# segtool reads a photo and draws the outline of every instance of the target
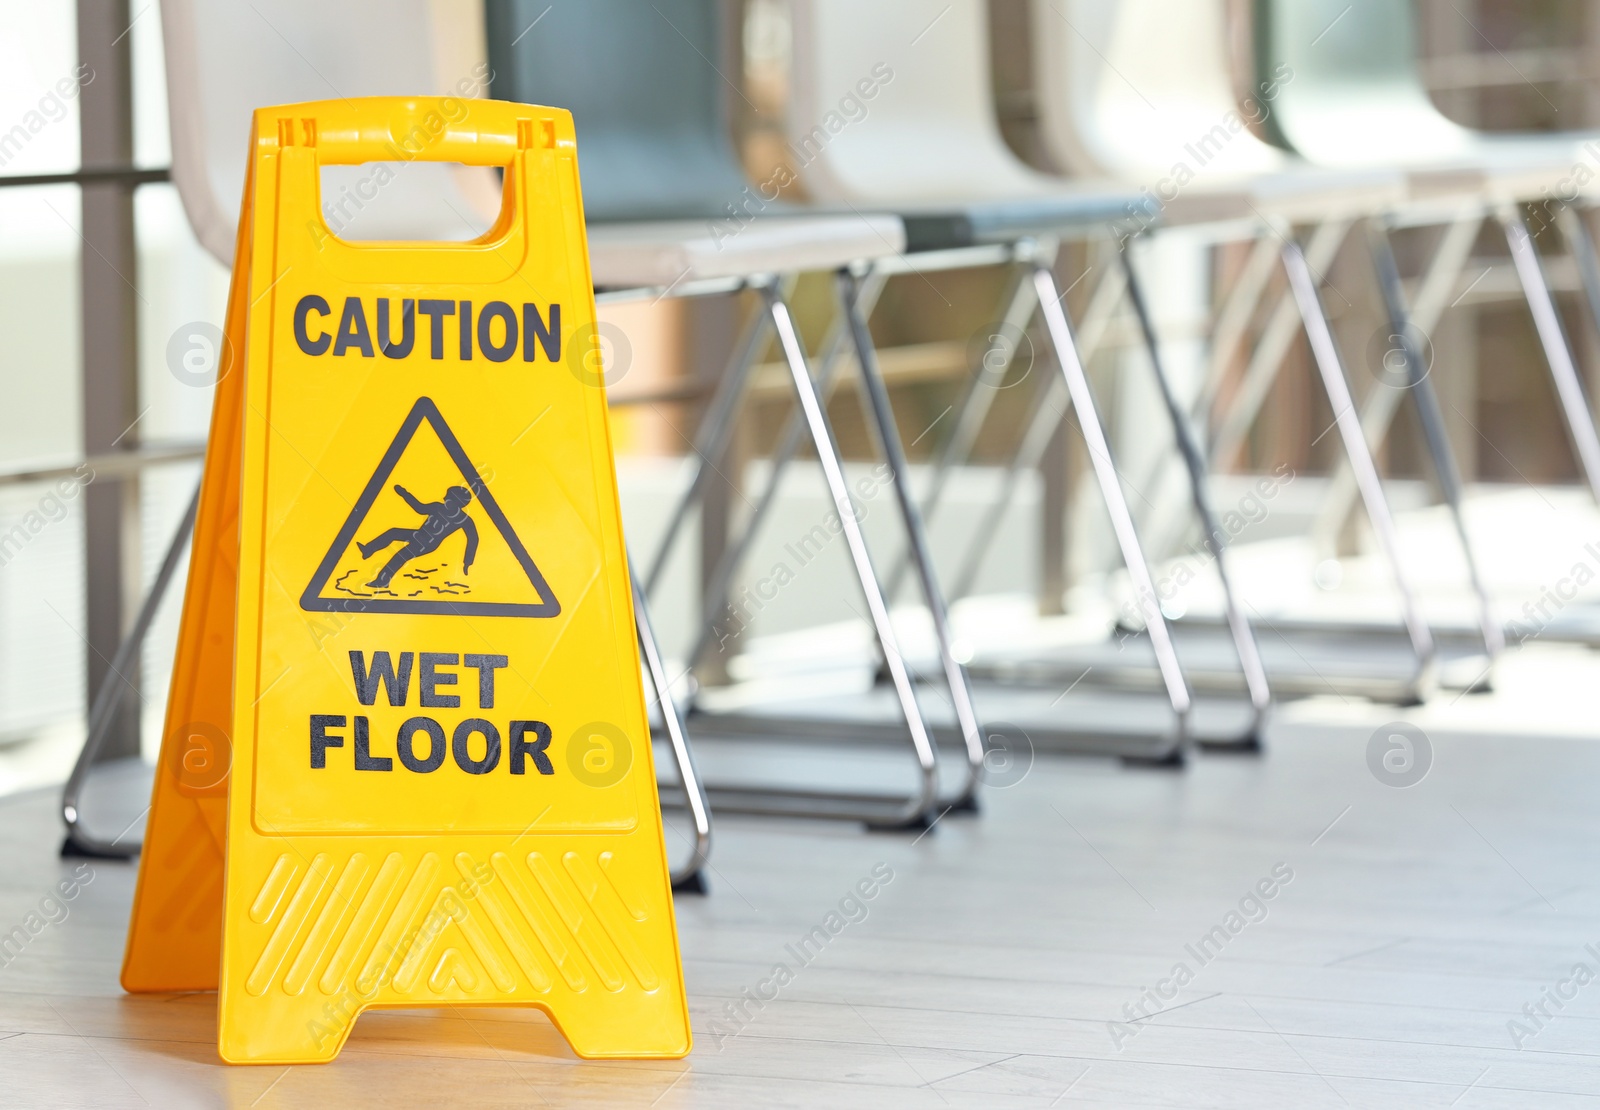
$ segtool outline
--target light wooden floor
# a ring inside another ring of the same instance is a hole
[[[1019,785],[989,794],[982,818],[948,816],[921,839],[839,825],[736,819],[721,822],[710,897],[680,896],[678,914],[698,1045],[685,1062],[577,1062],[541,1015],[506,1010],[366,1014],[338,1062],[317,1068],[227,1068],[214,1057],[212,995],[128,998],[116,985],[132,869],[99,862],[84,893],[0,973],[0,1105],[24,1107],[597,1106],[713,1107],[1566,1107],[1600,1102],[1600,981],[1586,986],[1518,1047],[1508,1026],[1581,963],[1600,973],[1600,744],[1552,735],[1487,735],[1418,718],[1430,730],[1435,763],[1420,785],[1397,790],[1368,770],[1367,739],[1395,710],[1299,702],[1278,717],[1265,758],[1204,758],[1186,773],[1124,769],[1108,761],[1043,758]],[[0,802],[0,933],[22,920],[75,861],[58,861],[53,797],[37,793]],[[727,1035],[726,1004],[768,977],[776,961],[799,966],[785,947],[825,918],[859,881],[884,866],[894,878],[778,996]],[[1149,1021],[1113,1026],[1181,962],[1194,974]],[[1227,916],[1274,869],[1293,876],[1234,936]],[[1220,924],[1228,940],[1204,966],[1187,947]],[[1600,656],[1567,664],[1600,679]],[[1471,725],[1470,699],[1453,710]]]

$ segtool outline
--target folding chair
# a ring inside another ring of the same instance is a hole
[[[1195,412],[1203,421],[1263,292],[1277,253],[1291,279],[1245,372],[1237,404],[1212,437],[1211,459],[1230,456],[1253,421],[1298,327],[1304,328],[1338,422],[1349,473],[1353,473],[1399,598],[1411,659],[1383,649],[1370,633],[1309,622],[1289,629],[1274,623],[1273,686],[1285,693],[1350,692],[1409,702],[1427,691],[1436,646],[1399,557],[1395,527],[1370,449],[1349,404],[1349,388],[1315,290],[1294,279],[1300,251],[1287,236],[1291,223],[1314,222],[1308,271],[1326,266],[1354,219],[1378,220],[1404,200],[1403,179],[1384,167],[1316,168],[1261,141],[1247,129],[1247,121],[1269,119],[1288,82],[1279,72],[1264,73],[1243,103],[1236,100],[1227,58],[1224,7],[1217,0],[1174,6],[1139,0],[1096,5],[1077,0],[1034,0],[1034,71],[1042,141],[1053,160],[1074,170],[1146,181],[1165,198],[1164,225],[1205,225],[1206,242],[1254,239],[1254,252],[1215,318],[1206,378],[1197,394]],[[1475,599],[1483,654],[1468,666],[1474,681],[1482,681],[1504,644],[1461,514],[1458,473],[1431,381],[1419,374],[1411,384],[1436,477],[1453,517]],[[1375,270],[1382,279],[1394,267],[1385,236],[1372,235]],[[1387,299],[1392,284],[1379,281]]]
[[[1595,266],[1595,246],[1574,205],[1591,199],[1570,185],[1577,167],[1590,157],[1581,147],[1594,133],[1486,133],[1466,128],[1445,117],[1430,100],[1418,70],[1416,18],[1411,5],[1368,0],[1345,4],[1323,0],[1301,3],[1264,0],[1257,5],[1256,56],[1258,70],[1291,65],[1296,77],[1284,86],[1271,126],[1274,139],[1313,163],[1335,166],[1367,165],[1380,161],[1406,168],[1412,201],[1398,219],[1408,225],[1450,223],[1437,255],[1453,253],[1463,260],[1483,220],[1492,216],[1501,226],[1546,359],[1576,459],[1593,496],[1600,502],[1600,439],[1543,267],[1519,202],[1542,202],[1552,212],[1577,263],[1592,320],[1600,327],[1600,266]],[[1397,326],[1408,364],[1416,365],[1415,335],[1427,333],[1444,306],[1419,299],[1407,327]],[[1376,439],[1385,431],[1394,404],[1380,391],[1362,417]],[[1400,320],[1406,311],[1395,282],[1386,280],[1391,315]],[[1329,520],[1337,519],[1342,503],[1329,502]],[[1576,637],[1592,639],[1592,627]]]
[[[562,104],[574,110],[591,238],[591,260],[602,300],[720,294],[751,288],[761,291],[762,313],[749,322],[714,390],[695,440],[688,487],[669,516],[667,536],[642,580],[647,591],[658,585],[669,549],[725,453],[752,367],[770,328],[799,401],[791,450],[804,435],[816,450],[893,693],[892,703],[872,701],[843,716],[826,703],[784,707],[779,713],[712,713],[703,692],[693,694],[687,718],[696,734],[744,741],[757,737],[812,741],[910,738],[919,782],[910,798],[875,796],[840,788],[797,789],[712,783],[708,788],[716,809],[854,818],[889,826],[926,824],[938,806],[973,806],[983,766],[984,740],[946,629],[940,635],[944,682],[957,709],[954,733],[965,759],[955,796],[940,803],[933,742],[856,514],[825,407],[826,383],[840,346],[837,330],[815,380],[779,279],[805,270],[830,270],[896,254],[905,244],[900,220],[857,212],[822,215],[792,208],[748,185],[730,139],[722,6],[714,0],[677,0],[648,7],[617,2],[552,6],[518,0],[491,0],[488,7],[490,51],[498,95]],[[903,525],[916,538],[920,524],[904,496],[892,444],[885,443]],[[709,636],[701,634],[687,659],[691,666],[704,655]],[[923,578],[931,607],[938,609],[937,583]],[[873,412],[871,425],[882,432],[885,413]],[[707,613],[723,603],[707,590]],[[722,574],[731,579],[735,563],[725,559]]]
[[[466,96],[482,91],[483,72],[441,73],[442,54],[463,30],[457,19],[477,12],[462,4],[450,20],[430,21],[444,10],[419,0],[399,4],[351,3],[332,8],[299,0],[272,5],[270,15],[247,3],[200,4],[189,0],[166,0],[162,13],[173,149],[173,178],[198,239],[222,264],[232,264],[238,196],[242,196],[251,112],[259,105],[349,96],[430,92]],[[471,238],[492,224],[497,186],[486,170],[417,161],[400,166],[386,185],[374,189],[368,167],[339,167],[325,178],[324,212],[333,230],[365,238]],[[645,675],[655,696],[694,827],[689,857],[672,872],[676,888],[704,891],[703,870],[711,849],[710,812],[645,605],[635,588],[635,617]],[[70,844],[87,854],[129,858],[141,846],[94,837],[81,823],[81,793],[121,691],[109,681],[94,697],[88,737],[64,792],[63,809]],[[151,622],[192,532],[200,497],[197,491],[112,669],[113,677],[133,657]]]
[[[1169,639],[1147,563],[1109,451],[1051,266],[1056,244],[1063,237],[1081,237],[1130,217],[1149,219],[1150,200],[1122,186],[1072,184],[1035,172],[1012,155],[1000,136],[991,105],[985,5],[970,0],[934,8],[902,1],[861,6],[830,0],[797,0],[792,9],[792,90],[788,127],[798,178],[819,208],[887,207],[905,219],[909,254],[903,262],[862,272],[863,284],[895,273],[1011,262],[1021,270],[1004,309],[1007,320],[1025,324],[1039,311],[1085,437],[1093,466],[1156,658],[1156,670],[1178,728],[1135,736],[1107,727],[1060,726],[1060,710],[1022,727],[1051,733],[1051,745],[1180,761],[1190,737],[1191,693]],[[951,438],[970,441],[988,408],[986,398],[964,406]],[[861,323],[865,315],[849,280],[840,283],[847,310]]]

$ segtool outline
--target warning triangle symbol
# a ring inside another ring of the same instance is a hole
[[[495,616],[554,617],[562,611],[558,600],[432,399],[423,396],[414,404],[316,570],[299,602],[307,611]]]

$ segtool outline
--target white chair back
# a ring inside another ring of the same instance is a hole
[[[1286,166],[1285,153],[1256,137],[1246,126],[1270,113],[1277,89],[1256,89],[1243,103],[1236,99],[1228,58],[1225,0],[1032,0],[1033,79],[1041,139],[1051,160],[1070,172],[1147,180],[1185,166],[1202,182],[1280,170]]]
[[[992,107],[986,6],[982,0],[959,0],[937,5],[911,0],[794,0],[792,11],[792,94],[789,109],[789,132],[799,177],[811,197],[819,202],[852,203],[978,201],[1036,194],[1059,188],[1061,184],[1032,170],[1013,155],[1001,137]]]
[[[1257,61],[1261,69],[1287,66],[1295,75],[1284,87],[1275,121],[1283,140],[1306,159],[1324,165],[1420,164],[1469,160],[1482,154],[1482,136],[1448,119],[1432,102],[1418,70],[1416,21],[1412,3],[1393,0],[1259,0],[1256,6]]]
[[[259,5],[244,0],[164,0],[161,4],[173,156],[173,177],[189,219],[203,247],[226,265],[231,264],[247,160],[247,144],[252,112],[257,107],[294,102],[377,95],[483,95],[489,73],[482,64],[481,11],[478,3],[432,0],[281,0]],[[331,231],[350,239],[470,239],[489,229],[498,211],[498,186],[490,169],[404,161],[385,175],[372,166],[328,166],[323,172],[323,213]]]

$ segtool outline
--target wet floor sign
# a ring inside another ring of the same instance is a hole
[[[690,1041],[603,396],[583,362],[593,356],[594,317],[569,114],[495,102],[381,98],[287,106],[257,112],[213,424],[170,703],[123,972],[128,991],[219,990],[220,1053],[228,1062],[285,1063],[332,1060],[363,1009],[509,1003],[543,1008],[582,1057],[682,1056]],[[504,167],[504,214],[484,238],[464,243],[348,243],[332,237],[317,212],[320,165],[420,158]]]

